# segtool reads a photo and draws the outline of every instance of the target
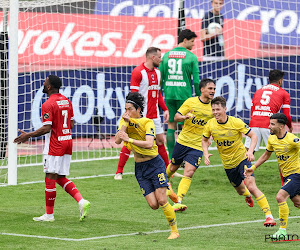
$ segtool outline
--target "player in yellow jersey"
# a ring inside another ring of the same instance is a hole
[[[135,168],[135,175],[144,196],[149,205],[153,210],[162,207],[164,214],[170,225],[171,229],[171,233],[168,239],[175,239],[179,237],[175,212],[170,204],[169,204],[166,193],[167,187],[166,170],[164,162],[158,152],[158,148],[155,142],[155,126],[153,120],[141,116],[144,108],[144,97],[138,92],[128,93],[126,98],[125,111],[120,122],[118,131],[115,137],[116,144],[120,144],[123,140],[125,146],[130,148],[134,152]]]
[[[256,162],[252,167],[245,170],[245,175],[247,178],[252,175],[255,169],[269,159],[272,153],[275,152],[281,172],[283,176],[284,184],[277,194],[276,198],[279,208],[279,214],[280,228],[273,236],[274,239],[284,239],[287,234],[286,230],[289,212],[289,208],[286,201],[290,197],[295,207],[300,208],[300,168],[299,153],[300,145],[299,138],[293,134],[284,130],[288,120],[284,113],[275,113],[270,118],[270,123],[269,127],[271,135],[269,137],[265,152]]]
[[[208,149],[210,136],[212,136],[216,144],[226,173],[229,180],[239,195],[245,196],[246,203],[252,208],[254,204],[251,194],[255,197],[258,204],[264,213],[266,218],[263,226],[274,226],[276,223],[272,216],[268,202],[264,194],[256,186],[254,175],[249,176],[249,178],[244,178],[244,168],[251,168],[251,161],[255,160],[253,154],[257,141],[257,137],[248,125],[244,123],[241,119],[226,115],[226,99],[220,96],[213,99],[211,103],[212,107],[212,111],[215,118],[209,120],[204,129],[202,143],[205,164],[209,166],[210,162],[209,157],[213,154],[209,154]],[[247,152],[242,141],[242,134],[248,135],[251,139],[251,143]]]
[[[178,110],[175,116],[175,121],[180,122],[184,121],[184,126],[177,139],[172,155],[171,162],[167,168],[167,175],[169,179],[176,170],[177,170],[182,162],[185,161],[184,173],[178,187],[178,203],[173,204],[174,211],[182,211],[186,210],[187,206],[181,203],[187,192],[191,184],[192,178],[195,172],[199,166],[203,155],[201,142],[202,138],[202,134],[204,126],[213,116],[210,102],[213,98],[215,93],[215,82],[211,79],[202,79],[199,85],[199,88],[201,92],[201,96],[188,98],[181,106]]]

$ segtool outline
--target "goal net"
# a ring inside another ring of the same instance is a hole
[[[18,104],[18,128],[27,132],[41,128],[41,104],[48,98],[42,93],[44,79],[50,74],[59,75],[63,84],[61,93],[70,98],[74,106],[75,126],[72,132],[74,140],[72,161],[83,161],[115,158],[119,157],[120,146],[114,143],[114,137],[120,117],[125,106],[125,98],[128,92],[132,69],[144,61],[146,49],[151,46],[159,47],[163,53],[177,46],[178,14],[180,0],[92,0],[88,1],[68,0],[41,0],[37,1],[19,1],[19,31],[15,34],[9,34],[9,39],[18,39],[18,97],[8,96],[7,81],[7,67],[2,65],[7,63],[7,46],[1,45],[1,127],[1,182],[5,182],[7,163],[7,133],[9,126],[7,122],[7,100],[12,97]],[[298,102],[300,73],[299,64],[300,3],[296,0],[225,0],[220,12],[223,17],[223,35],[224,43],[221,47],[224,53],[222,58],[207,58],[201,36],[202,20],[207,12],[212,10],[212,3],[223,0],[185,0],[186,28],[193,30],[198,36],[192,52],[196,54],[199,61],[200,79],[208,77],[217,81],[216,96],[221,95],[227,99],[228,113],[249,122],[251,99],[255,90],[267,84],[268,73],[270,69],[279,69],[286,72],[283,87],[291,94],[291,115],[296,127],[299,117]],[[42,161],[43,137],[39,137],[17,146],[18,167],[40,165]],[[9,1],[4,1],[0,14],[0,31],[4,36],[10,20]]]

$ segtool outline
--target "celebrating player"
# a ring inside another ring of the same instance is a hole
[[[275,152],[284,180],[284,184],[277,194],[276,198],[279,208],[279,214],[280,228],[273,236],[274,239],[285,239],[289,212],[289,208],[286,201],[290,197],[295,207],[300,208],[300,170],[299,151],[300,147],[299,138],[291,133],[285,131],[285,126],[288,122],[286,115],[281,113],[275,113],[270,118],[270,123],[269,127],[271,135],[269,137],[266,149],[264,153],[251,168],[245,169],[245,175],[248,179],[253,174],[254,170],[270,158],[272,152]]]
[[[203,135],[202,144],[205,163],[208,166],[210,163],[209,157],[213,155],[208,153],[209,139],[212,136],[217,146],[225,171],[230,182],[236,190],[239,195],[245,196],[246,203],[251,207],[255,206],[251,194],[254,195],[258,204],[264,213],[266,218],[264,225],[268,227],[276,225],[276,223],[272,216],[268,202],[264,194],[256,186],[254,175],[251,176],[245,179],[244,174],[244,168],[251,168],[251,163],[254,159],[253,151],[256,145],[257,137],[248,125],[244,123],[241,119],[226,115],[226,102],[225,98],[220,96],[213,99],[211,103],[212,107],[212,111],[215,118],[209,120],[204,128]],[[242,142],[242,133],[252,138],[248,151],[247,152]]]
[[[171,228],[171,233],[168,239],[174,239],[179,237],[175,213],[172,207],[168,202],[166,193],[167,187],[166,170],[164,162],[158,152],[157,146],[154,140],[155,138],[155,126],[152,120],[141,116],[144,109],[144,97],[139,93],[135,92],[133,93],[129,93],[126,98],[125,111],[120,122],[118,131],[115,137],[115,141],[118,145],[123,141],[125,146],[130,147],[134,154],[135,166],[135,175],[144,196],[149,205],[153,209],[158,209],[161,205],[165,216],[169,223]]]
[[[33,218],[34,221],[54,221],[54,204],[56,197],[56,182],[78,202],[80,211],[80,222],[89,214],[90,202],[82,198],[82,196],[73,182],[66,178],[66,175],[69,175],[70,164],[72,152],[72,139],[71,130],[74,126],[74,117],[72,103],[64,96],[59,93],[59,90],[61,86],[61,79],[54,75],[50,75],[45,79],[43,93],[48,94],[49,98],[42,106],[43,126],[37,130],[29,133],[19,130],[22,133],[13,141],[16,143],[22,143],[33,137],[38,137],[45,134],[45,147],[43,152],[44,172],[46,173],[45,184],[46,213],[42,216]]]
[[[167,169],[167,173],[168,179],[177,170],[182,162],[185,161],[184,174],[179,184],[177,196],[178,196],[178,203],[174,204],[173,207],[175,211],[183,211],[188,207],[181,203],[187,192],[191,184],[192,178],[195,172],[200,165],[203,153],[202,150],[202,134],[204,126],[213,116],[210,101],[213,99],[215,91],[215,82],[211,79],[202,79],[199,86],[201,93],[201,97],[192,97],[186,100],[178,110],[175,116],[175,121],[179,122],[184,121],[184,127],[179,135],[173,151],[171,162]]]
[[[132,71],[130,86],[131,92],[137,92],[141,93],[144,97],[146,102],[145,105],[145,109],[143,113],[143,116],[150,119],[153,119],[155,125],[156,137],[156,142],[158,147],[158,151],[165,163],[166,167],[169,163],[168,156],[164,143],[164,132],[160,117],[158,105],[164,112],[164,121],[168,123],[169,116],[169,112],[167,107],[162,96],[160,89],[160,81],[161,77],[160,72],[157,68],[161,61],[161,49],[154,47],[149,47],[146,52],[146,62],[141,64]],[[124,167],[128,159],[131,151],[124,146],[121,150],[117,169],[116,174],[114,178],[121,181]]]

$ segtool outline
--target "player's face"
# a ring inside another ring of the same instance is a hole
[[[219,14],[223,6],[223,0],[212,0],[212,6],[214,14]]]
[[[185,43],[186,49],[191,50],[192,50],[192,49],[195,44],[195,38],[193,38],[189,40],[185,39]]]
[[[160,63],[162,60],[161,55],[161,51],[157,51],[157,53],[153,56],[152,61],[153,59],[153,65],[154,67],[158,67]]]
[[[212,100],[214,96],[216,87],[215,88],[215,84],[213,82],[209,82],[205,87],[201,88],[201,95],[206,99]]]
[[[212,112],[217,121],[222,122],[226,119],[226,107],[222,107],[222,105],[220,104],[213,104],[212,107]]]
[[[125,113],[127,113],[128,114],[130,118],[140,118],[140,108],[136,109],[132,103],[126,103],[125,106]]]
[[[269,124],[270,133],[271,135],[275,135],[279,133],[280,131],[280,125],[281,127],[280,123],[278,123],[276,119],[270,119],[270,126]]]
[[[44,85],[43,92],[44,93],[48,94],[46,93],[48,93],[48,88],[50,85],[50,83],[48,77],[47,77],[43,85]]]

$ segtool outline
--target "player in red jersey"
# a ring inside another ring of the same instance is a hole
[[[43,216],[33,218],[34,221],[54,221],[54,217],[53,213],[54,209],[54,204],[56,197],[56,182],[78,202],[80,211],[80,222],[87,216],[90,206],[90,202],[82,198],[82,196],[72,181],[66,178],[66,175],[69,175],[70,164],[72,153],[72,139],[71,130],[74,126],[74,118],[72,102],[58,92],[61,86],[61,82],[60,78],[54,75],[49,75],[44,82],[44,86],[43,93],[47,93],[49,96],[48,100],[42,105],[43,126],[37,130],[29,133],[19,130],[22,133],[13,141],[16,143],[22,143],[26,141],[31,137],[37,137],[45,135],[45,147],[43,152],[44,172],[46,173],[45,180],[46,189],[45,187],[46,212]]]
[[[249,125],[257,136],[258,137],[258,141],[256,145],[255,151],[258,151],[262,138],[264,141],[265,145],[267,145],[269,134],[270,136],[269,124],[270,126],[270,118],[273,114],[277,113],[282,109],[282,113],[284,113],[288,120],[287,125],[291,133],[293,129],[291,121],[290,110],[290,96],[288,92],[282,88],[284,72],[275,69],[269,72],[269,84],[257,90],[254,95],[252,100],[251,111],[251,117]],[[245,143],[245,147],[248,149],[250,145],[251,139],[247,136]],[[281,177],[283,182],[282,175]]]
[[[160,82],[161,76],[160,72],[157,68],[161,61],[161,49],[154,47],[149,47],[146,52],[146,62],[136,67],[132,72],[131,78],[130,87],[131,92],[139,92],[144,96],[145,100],[145,108],[143,114],[144,118],[145,117],[153,120],[155,125],[156,143],[158,147],[158,151],[165,163],[166,167],[167,167],[169,163],[168,156],[164,143],[164,132],[160,117],[159,110],[159,106],[164,112],[164,122],[168,122],[169,116],[169,112],[165,103],[162,95],[160,89]],[[120,155],[118,166],[116,174],[114,178],[117,180],[122,180],[123,169],[128,159],[131,151],[124,146],[121,150]]]

